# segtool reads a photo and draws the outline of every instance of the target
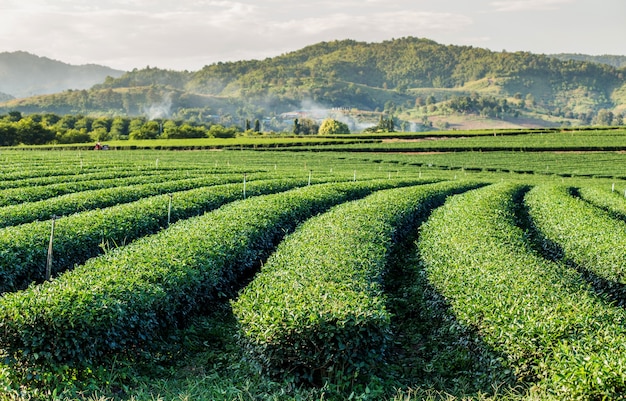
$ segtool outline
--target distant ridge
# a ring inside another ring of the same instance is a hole
[[[10,100],[14,98],[13,96],[5,93],[0,92],[0,102],[4,102]]]
[[[197,71],[178,71],[155,68],[134,69],[116,77],[109,70],[105,77],[85,90],[74,91],[60,90],[55,93],[0,102],[0,114],[9,112],[102,115],[144,116],[148,118],[166,118],[244,127],[247,122],[259,120],[267,131],[293,130],[294,120],[282,117],[296,113],[306,119],[333,114],[350,114],[355,120],[355,130],[365,122],[370,125],[380,120],[381,115],[392,116],[400,129],[420,130],[477,127],[541,127],[590,125],[622,125],[626,110],[626,76],[623,69],[615,67],[593,56],[593,61],[560,60],[554,56],[524,52],[498,52],[470,46],[443,45],[425,38],[407,37],[375,43],[343,40],[317,43],[273,58],[210,64]],[[52,60],[37,58],[37,66]],[[0,86],[0,92],[15,93]],[[44,76],[52,77],[49,67]],[[23,58],[35,57],[21,52]],[[75,84],[78,73],[72,72]]]
[[[17,98],[56,93],[71,89],[86,89],[103,81],[107,76],[118,77],[124,74],[124,72],[103,66],[92,64],[78,66],[34,55],[27,52],[19,51],[0,53],[0,92]]]
[[[574,53],[562,53],[558,54],[553,54],[549,56],[564,61],[570,60],[590,62],[604,64],[618,68],[626,68],[626,56],[622,55],[590,55]]]

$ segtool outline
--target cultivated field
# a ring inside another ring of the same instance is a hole
[[[0,392],[0,399],[176,400],[481,399],[621,399],[626,391],[626,261],[626,172],[620,146],[626,142],[626,131],[549,133],[519,135],[469,134],[446,139],[318,145],[237,150],[0,150]]]

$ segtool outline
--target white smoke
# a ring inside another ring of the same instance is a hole
[[[300,116],[300,118],[308,118],[314,120],[319,123],[328,118],[331,118],[342,122],[348,125],[352,133],[362,132],[365,129],[376,125],[379,121],[364,121],[350,114],[351,109],[342,107],[336,107],[330,108],[314,101],[311,99],[303,99],[300,104],[300,109],[293,112]]]
[[[305,112],[309,116],[309,118],[321,121],[329,117],[330,115],[330,109],[318,103],[311,99],[304,99],[301,103],[301,111]]]
[[[143,114],[147,116],[149,120],[152,120],[160,118],[169,118],[171,114],[172,101],[171,94],[167,93],[164,97],[162,101],[158,103],[154,103],[148,106],[144,106],[143,110]]]

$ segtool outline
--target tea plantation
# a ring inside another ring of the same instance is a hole
[[[624,132],[553,132],[498,136],[456,136],[452,141],[423,139],[414,142],[337,145],[247,150],[194,150],[120,149],[97,151],[76,149],[0,149],[0,400],[80,399],[87,400],[546,400],[625,399],[626,389],[626,187]]]

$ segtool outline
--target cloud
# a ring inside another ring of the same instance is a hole
[[[459,41],[460,44],[471,45],[477,45],[475,44],[485,45],[489,44],[493,39],[492,37],[488,36],[478,36],[474,37],[465,37]]]
[[[418,11],[411,1],[403,0],[381,7],[381,0],[348,0],[340,2],[330,0],[293,2],[282,0],[176,0],[104,0],[88,3],[77,0],[57,0],[53,2],[42,0],[3,0],[0,9],[0,43],[4,43],[4,50],[24,50],[75,64],[96,62],[123,69],[141,68],[146,65],[178,69],[197,69],[214,62],[269,57],[306,46],[323,40],[346,39],[377,41],[404,36],[432,37],[436,33],[457,32],[473,22],[468,17],[456,13]]]
[[[490,3],[497,12],[502,12],[531,11],[554,10],[560,9],[563,5],[574,2],[572,0],[511,0],[507,1],[494,1]]]
[[[516,12],[560,9],[564,17],[553,24],[543,26],[544,31],[562,32],[559,22],[572,21],[572,16],[587,15],[585,10],[594,5],[572,0],[481,0],[479,5],[462,0],[427,1],[401,0],[390,2],[386,0],[305,0],[296,2],[285,0],[103,0],[92,2],[81,0],[0,0],[0,51],[23,50],[74,64],[99,63],[122,69],[142,68],[147,65],[163,68],[196,70],[214,62],[271,57],[322,41],[349,39],[372,42],[407,36],[429,38],[443,43],[488,44],[498,48],[516,47],[532,50],[531,41],[536,41],[541,48],[546,42],[507,28],[523,19],[521,13],[514,21],[503,18],[496,19],[488,12],[482,12],[487,4],[491,12]],[[597,43],[612,43],[612,47],[623,48],[618,35],[612,33],[609,40],[597,40],[605,30],[590,25],[586,32]],[[623,13],[616,13],[602,17],[603,27]],[[613,9],[624,9],[624,0],[607,0],[613,3]],[[551,35],[552,42],[573,40],[562,35]],[[523,14],[536,20],[537,14]]]
[[[286,34],[307,36],[331,34],[336,38],[344,38],[348,36],[353,39],[362,40],[372,40],[389,39],[391,35],[396,37],[407,36],[424,36],[439,31],[456,31],[461,30],[465,27],[472,24],[472,20],[466,16],[447,13],[415,12],[382,12],[374,15],[338,13],[321,17],[312,17],[301,19],[294,19],[276,24],[273,28],[274,33],[281,35]]]

